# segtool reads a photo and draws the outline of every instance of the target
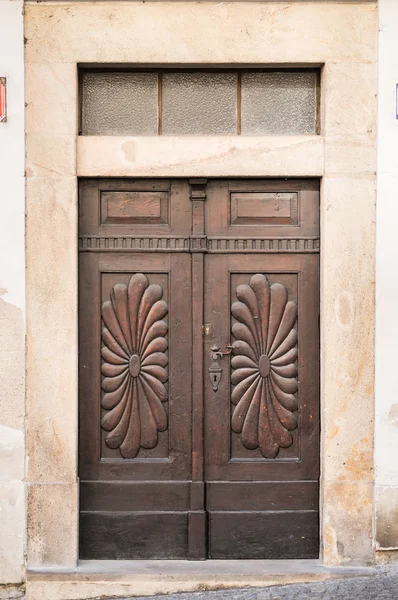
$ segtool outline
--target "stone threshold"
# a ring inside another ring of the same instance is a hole
[[[261,587],[337,579],[373,575],[376,570],[372,567],[326,567],[318,560],[211,560],[205,561],[153,560],[141,561],[80,561],[75,569],[68,569],[59,567],[32,569],[27,572],[26,600],[87,600],[102,598],[118,598],[138,596],[147,596],[174,593],[235,588]]]

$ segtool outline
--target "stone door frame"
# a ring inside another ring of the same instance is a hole
[[[283,4],[275,3],[131,3],[105,2],[101,3],[27,4],[25,8],[26,68],[27,325],[28,568],[75,567],[78,559],[77,404],[77,177],[316,177],[321,179],[321,555],[324,564],[364,564],[373,561],[374,274],[376,60],[377,11],[374,2],[346,4],[324,2]],[[285,137],[124,137],[78,137],[78,64],[102,64],[214,66],[321,66],[321,135]],[[213,35],[214,21],[218,23],[217,39]]]

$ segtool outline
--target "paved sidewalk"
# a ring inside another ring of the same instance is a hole
[[[141,597],[126,600],[263,600],[386,600],[398,600],[398,568],[378,569],[377,574],[372,576],[339,580],[332,580],[307,584],[297,584],[264,588],[257,588],[234,590],[224,590],[209,592],[183,593],[164,596]]]

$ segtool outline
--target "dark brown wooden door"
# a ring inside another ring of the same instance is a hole
[[[216,392],[209,377],[205,381],[205,478],[207,483],[206,506],[209,513],[209,556],[213,558],[293,558],[318,556],[318,475],[319,471],[318,354],[318,304],[319,300],[318,263],[318,195],[316,185],[307,182],[209,181],[206,205],[206,220],[211,249],[205,258],[205,323],[209,324],[209,335],[205,337],[205,355],[207,363],[217,363],[223,372]],[[212,358],[217,346],[230,353]]]
[[[306,558],[318,556],[319,398],[319,200],[318,183],[309,181],[198,180],[84,180],[80,185],[79,257],[80,431],[79,461],[81,498],[80,558],[115,559],[142,558]]]

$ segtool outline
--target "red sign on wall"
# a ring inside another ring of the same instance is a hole
[[[7,120],[6,107],[6,78],[4,77],[0,77],[0,122],[3,122]]]

